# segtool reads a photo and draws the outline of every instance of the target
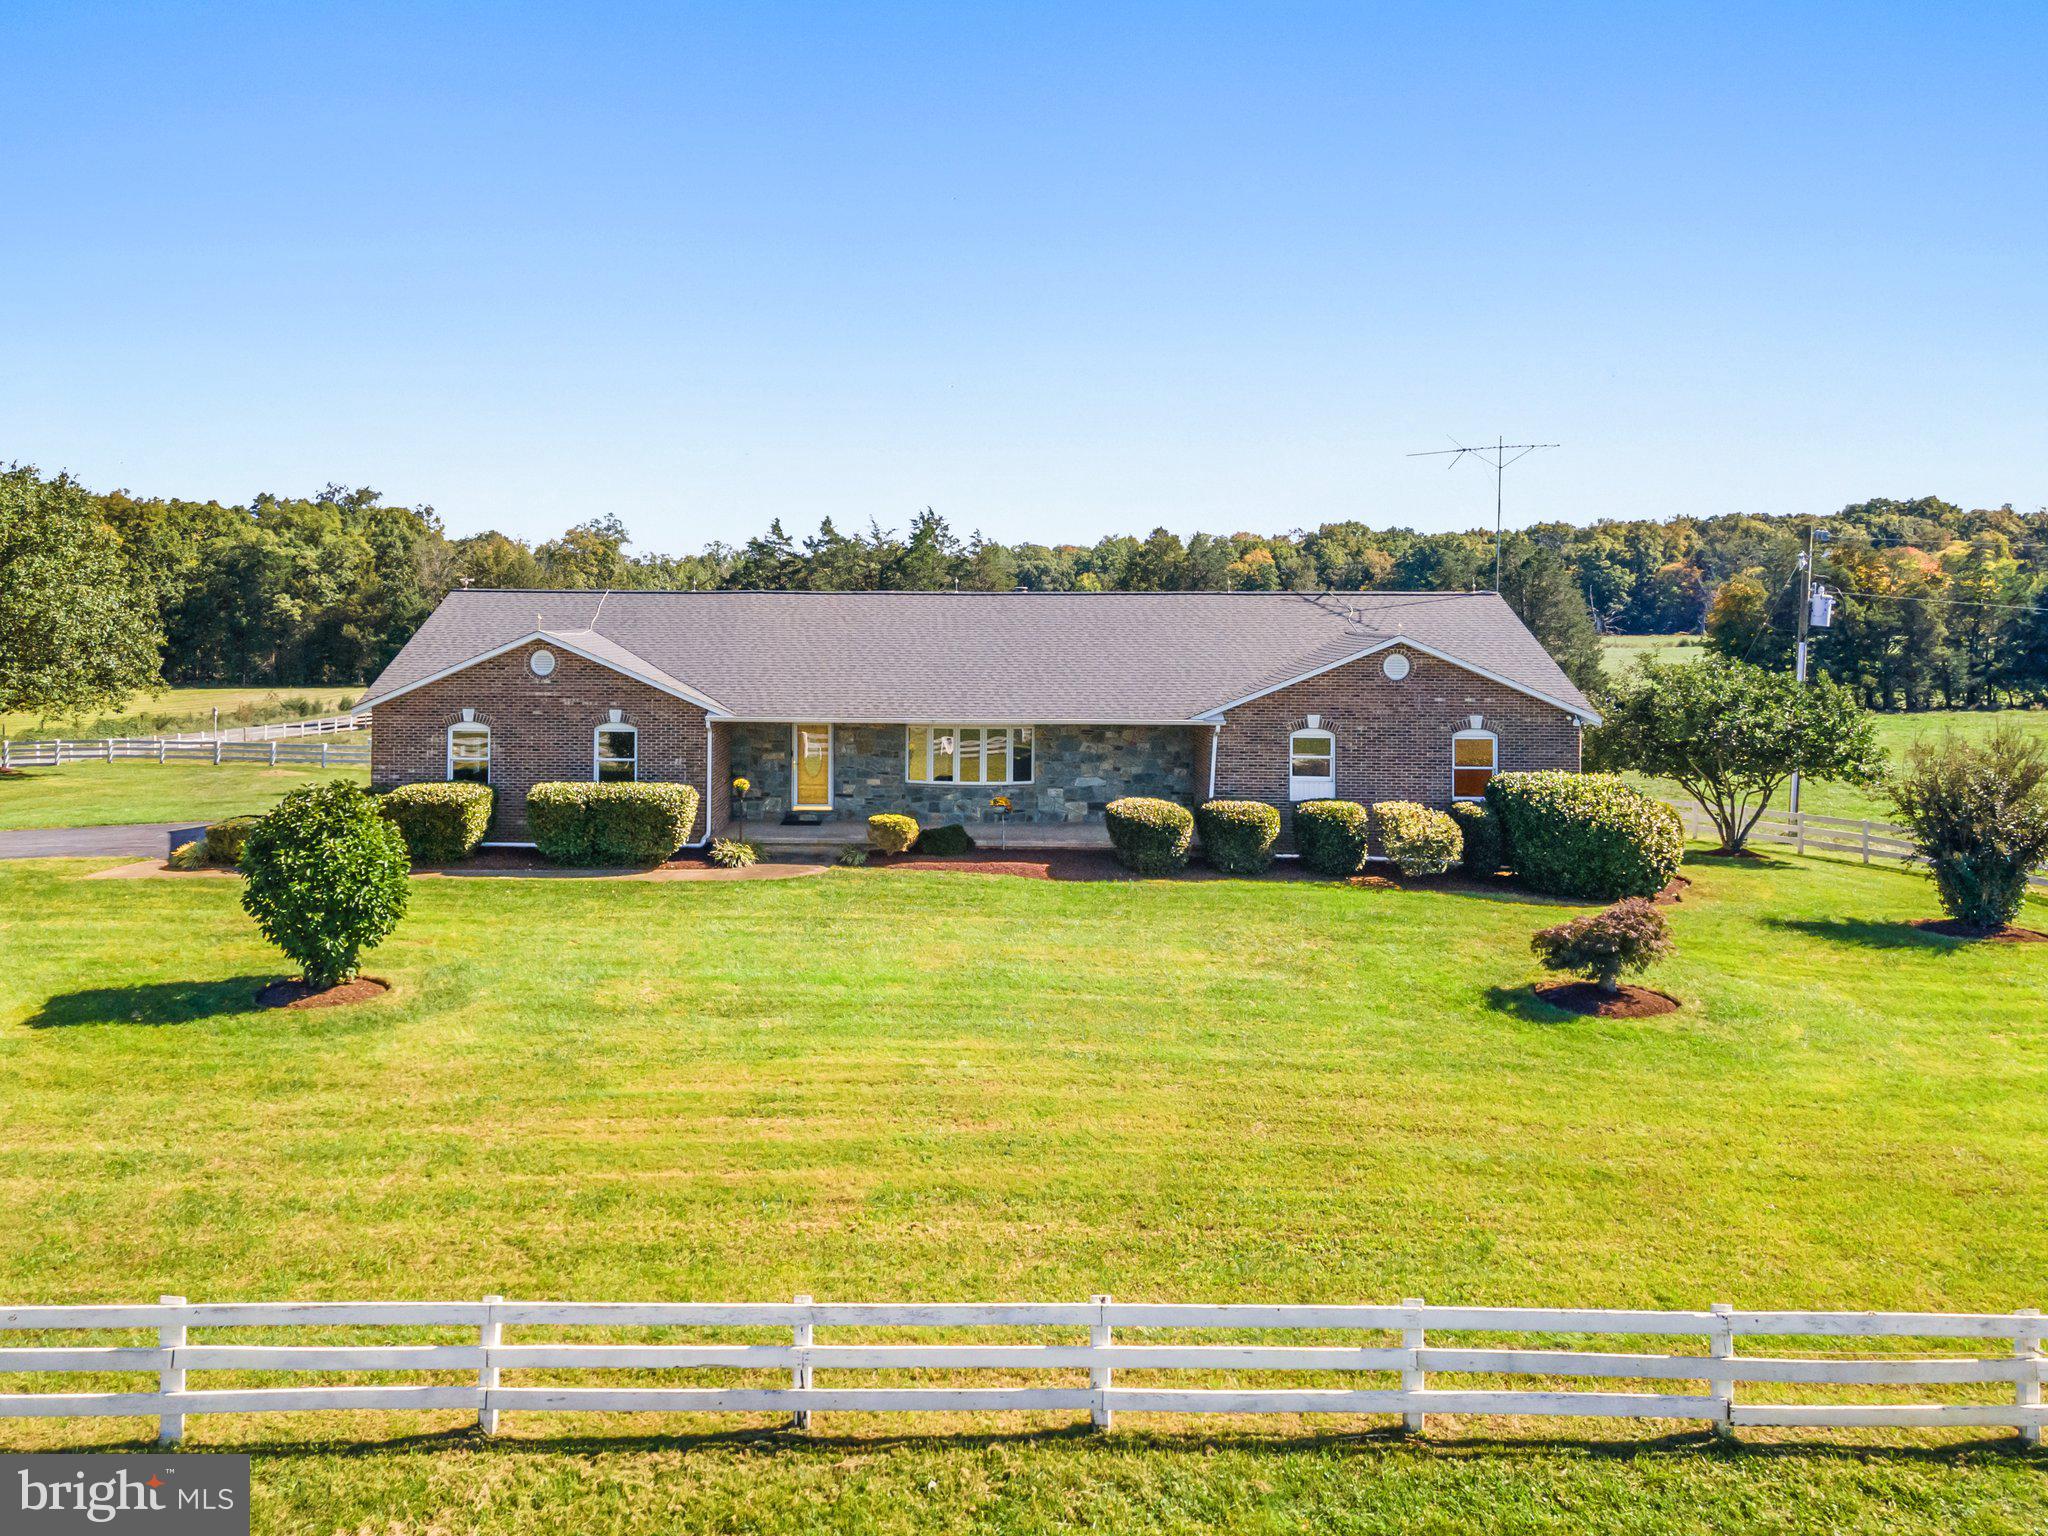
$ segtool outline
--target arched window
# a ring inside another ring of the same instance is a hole
[[[447,778],[451,781],[489,784],[490,779],[490,727],[469,718],[450,726],[447,735]]]
[[[599,782],[634,782],[637,778],[637,728],[615,721],[597,726],[594,735],[593,780]]]
[[[1327,730],[1309,729],[1294,732],[1290,738],[1289,797],[1292,802],[1334,798],[1336,791],[1334,764],[1334,735]]]
[[[1497,770],[1497,740],[1493,733],[1478,728],[1456,732],[1452,740],[1453,799],[1463,801],[1483,799],[1488,782]]]

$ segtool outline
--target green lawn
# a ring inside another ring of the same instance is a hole
[[[660,885],[532,880],[419,880],[409,921],[370,965],[397,993],[353,1011],[263,1016],[246,1000],[280,965],[238,909],[233,879],[85,881],[85,862],[0,865],[0,1295],[13,1300],[308,1297],[857,1298],[1399,1299],[1537,1304],[1995,1309],[2048,1304],[2040,1238],[2048,1220],[2048,954],[1920,937],[1905,921],[1936,912],[1926,881],[1904,872],[1793,860],[1696,866],[1661,983],[1685,1010],[1639,1023],[1568,1019],[1529,1003],[1528,933],[1570,910],[1528,900],[1295,882],[1079,883],[847,870],[785,883]],[[2038,1532],[2048,1520],[2048,1460],[1986,1434],[1750,1433],[1736,1452],[1643,1425],[1446,1421],[1409,1446],[1378,1423],[1124,1421],[1104,1440],[1074,1432],[1070,1416],[925,1422],[824,1415],[809,1444],[743,1419],[510,1417],[504,1442],[474,1442],[455,1413],[407,1418],[194,1419],[193,1445],[256,1448],[259,1531],[1115,1530]],[[115,1443],[136,1425],[0,1420],[6,1449]]]
[[[356,700],[364,692],[362,685],[266,687],[216,686],[169,687],[156,692],[138,692],[116,709],[94,711],[81,718],[49,718],[30,712],[0,712],[0,735],[16,738],[39,738],[101,732],[92,729],[107,719],[168,716],[178,723],[165,729],[196,730],[210,726],[212,710],[219,708],[223,726],[288,717],[282,706],[287,699],[312,700],[320,713],[337,713],[342,699]]]
[[[76,762],[59,767],[22,769],[0,779],[0,830],[189,820],[199,822],[265,810],[285,793],[304,784],[342,778],[367,785],[367,767],[270,767],[266,764],[125,760],[112,763]]]

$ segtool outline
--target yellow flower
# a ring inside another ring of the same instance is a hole
[[[736,796],[743,796],[751,789],[750,781],[744,777],[736,777],[732,780],[731,791]]]
[[[1011,801],[1007,796],[999,795],[992,798],[992,807],[1006,811],[1011,808]]]

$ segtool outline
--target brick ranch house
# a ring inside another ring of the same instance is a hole
[[[1441,807],[1479,794],[1494,771],[1579,768],[1581,729],[1599,716],[1496,593],[830,593],[463,590],[450,595],[370,687],[373,785],[474,778],[497,789],[492,841],[525,842],[525,791],[536,782],[606,778],[688,782],[704,793],[692,845],[728,831],[732,778],[748,778],[747,822],[858,822],[878,811],[909,812],[924,822],[989,820],[996,796],[1008,798],[1012,827],[1101,822],[1106,803],[1123,795],[1260,799],[1283,809],[1303,799],[1410,800]]]

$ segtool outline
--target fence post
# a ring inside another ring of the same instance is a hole
[[[269,765],[275,767],[278,762],[278,749],[277,742],[274,737],[269,744]]]
[[[1097,1365],[1090,1368],[1090,1386],[1095,1395],[1091,1408],[1091,1420],[1095,1428],[1106,1431],[1112,1427],[1113,1417],[1106,1395],[1112,1384],[1112,1368],[1107,1365]],[[1113,1298],[1108,1294],[1091,1295],[1091,1304],[1099,1309],[1090,1330],[1090,1346],[1099,1349],[1108,1348],[1112,1342],[1112,1329],[1106,1318],[1106,1309]]]
[[[1710,1344],[1710,1356],[1717,1360],[1733,1360],[1735,1353],[1731,1319],[1732,1303],[1714,1303],[1711,1308],[1714,1318]],[[1732,1379],[1718,1378],[1711,1383],[1711,1395],[1719,1405],[1719,1415],[1715,1421],[1716,1438],[1727,1439],[1733,1436],[1732,1412],[1735,1385]]]
[[[181,1442],[184,1432],[184,1415],[175,1413],[159,1413],[158,1443],[167,1445]],[[176,1363],[176,1353],[159,1372],[159,1393],[184,1392],[186,1370]],[[180,1322],[173,1325],[159,1325],[159,1348],[176,1351],[187,1344],[187,1327]],[[180,1307],[186,1305],[186,1298],[179,1295],[159,1295],[159,1306]]]
[[[801,1391],[810,1389],[812,1383],[812,1369],[809,1357],[809,1350],[814,1340],[814,1328],[810,1315],[806,1312],[793,1325],[793,1340],[797,1355],[791,1374],[791,1388]],[[798,1408],[792,1412],[791,1428],[798,1431],[809,1431],[813,1415],[808,1408]],[[798,1294],[793,1298],[798,1307],[808,1308],[814,1299],[808,1294]]]
[[[1403,1346],[1412,1352],[1418,1352],[1425,1347],[1426,1336],[1419,1310],[1426,1304],[1421,1297],[1403,1298],[1402,1306],[1411,1310],[1404,1329]],[[1411,1355],[1411,1364],[1402,1372],[1402,1388],[1404,1392],[1420,1393],[1426,1389],[1426,1374],[1415,1356]],[[1404,1428],[1408,1433],[1421,1434],[1426,1426],[1426,1415],[1419,1409],[1411,1409],[1404,1414]]]
[[[323,770],[328,767],[328,757],[329,743],[324,739],[319,743],[320,759],[320,765]]]
[[[2019,1317],[2030,1320],[2015,1331],[2014,1355],[2032,1360],[2032,1371],[2023,1370],[2015,1390],[2015,1404],[2022,1409],[2039,1408],[2042,1401],[2043,1356],[2042,1352],[2043,1332],[2039,1308],[2020,1309]],[[2021,1426],[2018,1434],[2025,1445],[2038,1446],[2042,1438],[2041,1424],[2035,1422]]]
[[[222,763],[222,742],[217,735],[213,742],[213,764],[217,766]]]
[[[163,738],[159,737],[157,743],[157,759],[160,765],[166,761],[166,744]]]
[[[103,745],[104,760],[110,763],[114,761],[114,744],[112,738],[103,738]]]
[[[1806,852],[1806,837],[1805,814],[1802,810],[1793,813],[1796,848],[1797,853],[1803,856]]]
[[[11,768],[11,745],[5,737],[0,737],[0,770]]]
[[[483,1363],[479,1367],[477,1382],[481,1400],[478,1415],[478,1426],[483,1435],[490,1436],[497,1434],[500,1411],[490,1405],[490,1393],[500,1385],[500,1368],[493,1363],[492,1351],[503,1342],[503,1329],[496,1310],[505,1297],[496,1294],[483,1297],[486,1312],[480,1331],[480,1346],[484,1353]]]

